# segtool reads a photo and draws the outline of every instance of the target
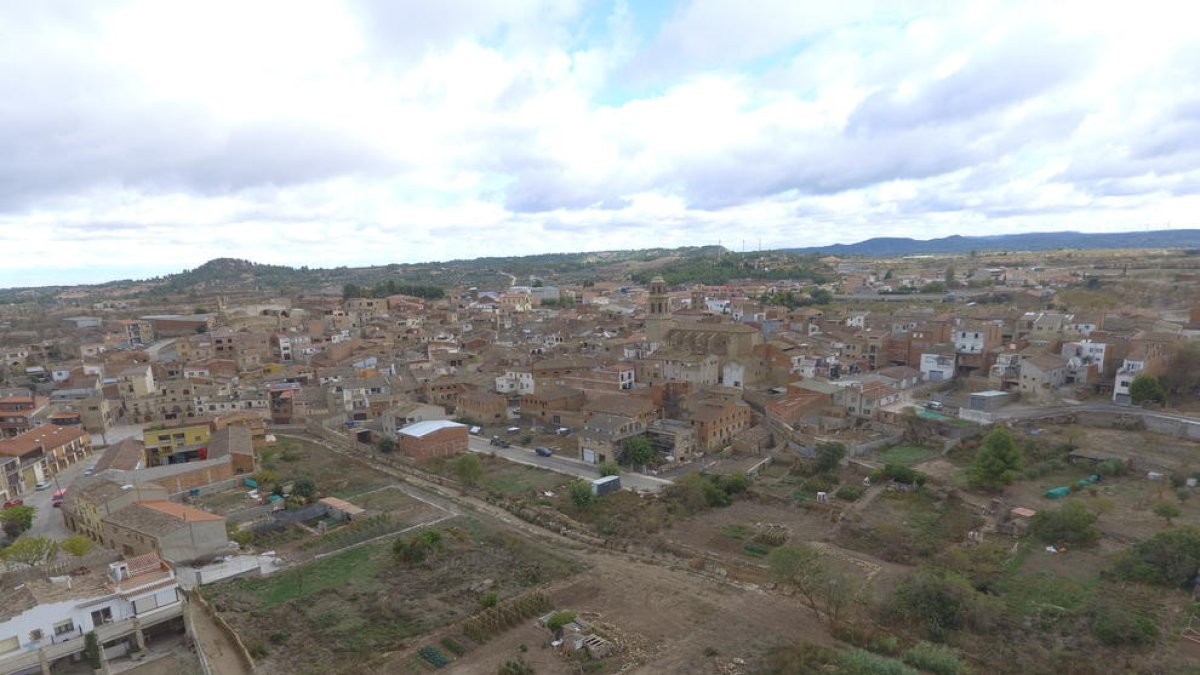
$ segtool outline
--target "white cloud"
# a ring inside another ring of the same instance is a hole
[[[715,243],[793,246],[892,235],[928,237],[960,233],[1193,225],[1200,180],[1200,27],[1164,4],[1147,7],[1085,3],[813,3],[693,0],[655,17],[637,3],[524,1],[520,2],[216,2],[197,6],[139,0],[121,3],[51,3],[0,7],[0,90],[0,285],[62,276],[47,261],[79,280],[193,266],[221,254],[286,264],[346,265],[569,250]]]

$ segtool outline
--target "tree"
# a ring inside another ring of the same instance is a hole
[[[797,591],[815,613],[835,626],[840,624],[846,610],[861,600],[863,586],[851,577],[828,565],[820,552],[808,545],[780,546],[771,551],[767,557],[769,577],[775,582],[789,586]]]
[[[76,534],[69,536],[61,541],[59,545],[60,549],[75,557],[82,557],[92,550],[95,545],[93,541],[85,536]]]
[[[945,282],[935,281],[926,284],[920,288],[922,293],[942,293],[946,292],[946,286]]]
[[[1173,525],[1173,519],[1181,515],[1181,511],[1178,506],[1166,501],[1161,501],[1156,504],[1153,509],[1154,514],[1165,519],[1169,527]]]
[[[461,482],[467,485],[472,486],[476,485],[483,476],[483,468],[478,456],[472,453],[468,453],[461,456],[455,460],[455,472]]]
[[[315,482],[307,478],[302,478],[295,481],[292,491],[292,496],[303,498],[308,503],[312,503],[316,501],[318,492]]]
[[[777,583],[789,586],[801,595],[812,610],[819,613],[819,590],[829,572],[819,551],[807,545],[781,546],[774,549],[767,556],[768,576]]]
[[[639,435],[628,438],[622,443],[622,462],[631,466],[644,466],[650,463],[655,457],[655,451],[648,438],[643,435]]]
[[[101,670],[103,666],[103,654],[99,640],[94,632],[88,632],[85,636],[85,648],[84,653],[93,672],[97,672]]]
[[[572,502],[576,508],[582,511],[588,509],[594,502],[595,496],[592,492],[591,484],[586,481],[577,479],[572,481],[569,486],[569,495]]]
[[[17,539],[14,543],[4,549],[0,550],[0,557],[9,562],[33,567],[45,564],[55,559],[59,551],[58,543],[48,537],[40,536],[31,536]]]
[[[837,442],[823,442],[816,445],[815,450],[817,454],[817,468],[819,472],[827,472],[832,471],[838,467],[846,452],[844,444]]]
[[[810,291],[810,296],[814,305],[829,305],[833,299],[833,294],[829,290],[822,288],[817,288]]]
[[[31,527],[36,510],[34,506],[19,505],[0,510],[0,523],[5,533],[14,539]]]
[[[948,288],[953,288],[957,285],[956,276],[956,269],[952,266],[947,266],[945,270],[944,277],[945,286]]]
[[[1191,342],[1181,348],[1171,362],[1171,367],[1161,376],[1161,383],[1168,392],[1177,394],[1190,393],[1200,382],[1200,342]]]
[[[1164,403],[1166,398],[1166,394],[1162,385],[1156,377],[1146,374],[1142,374],[1135,377],[1130,386],[1130,394],[1132,401],[1136,404],[1147,402]]]
[[[610,460],[601,463],[596,466],[600,476],[603,477],[619,475],[620,471],[619,464]]]
[[[395,451],[396,447],[395,441],[389,436],[383,436],[376,444],[376,448],[380,453],[389,454]]]
[[[1031,527],[1032,533],[1046,543],[1059,544],[1064,543],[1079,546],[1092,544],[1099,539],[1099,531],[1094,526],[1098,516],[1082,504],[1075,501],[1070,501],[1057,510],[1041,510],[1034,516]]]
[[[1019,474],[1023,464],[1023,457],[1019,448],[1015,445],[1012,435],[1006,428],[998,427],[984,437],[982,446],[977,451],[971,468],[969,480],[973,487],[995,490],[1012,483]]]

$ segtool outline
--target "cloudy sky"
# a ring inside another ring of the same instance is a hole
[[[280,264],[327,266],[437,260],[485,255],[722,243],[731,248],[801,246],[894,235],[919,237],[1066,229],[1109,231],[1198,226],[1200,199],[1200,23],[1186,2],[818,2],[814,0],[594,0],[418,0],[135,2],[40,0],[0,4],[0,286],[85,282],[172,272],[224,255]]]

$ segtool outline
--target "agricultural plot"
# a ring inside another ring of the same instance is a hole
[[[916,446],[901,445],[890,448],[880,453],[879,460],[885,464],[901,464],[911,466],[937,456],[936,452],[927,448]]]
[[[521,538],[489,530],[475,521],[463,521],[464,525],[443,528],[440,549],[421,562],[398,563],[389,544],[370,544],[263,578],[225,582],[205,589],[216,609],[246,641],[262,673],[362,673],[379,664],[386,654],[408,646],[408,640],[467,617],[479,610],[479,588],[485,585],[501,599],[517,595],[526,589],[571,575],[579,569],[577,565]]]
[[[965,540],[968,532],[981,526],[984,520],[972,506],[956,499],[941,499],[924,490],[910,493],[886,492],[872,506],[846,518],[833,541],[843,547],[876,556],[890,562],[913,564],[934,555],[945,547]]]
[[[296,480],[304,477],[315,482],[321,495],[346,498],[394,483],[394,479],[372,468],[335,453],[316,443],[292,437],[281,437],[276,445],[260,454],[262,470],[259,475],[265,474],[278,480]],[[274,483],[270,479],[264,483]]]
[[[482,472],[475,486],[484,491],[508,495],[530,495],[550,491],[558,491],[569,481],[565,476],[536,467],[508,461],[504,459],[483,454],[474,454],[479,461]],[[457,480],[461,480],[457,467],[456,458],[433,458],[422,465],[426,470]]]

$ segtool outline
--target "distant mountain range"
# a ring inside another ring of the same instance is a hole
[[[1041,251],[1063,249],[1183,248],[1200,247],[1200,229],[1180,229],[1111,233],[1051,232],[985,236],[965,236],[955,235],[938,239],[922,240],[892,237],[874,238],[851,244],[836,244],[827,246],[785,249],[792,252],[830,254],[840,256],[866,256],[870,257],[966,253],[973,250],[981,252],[1010,251]]]

